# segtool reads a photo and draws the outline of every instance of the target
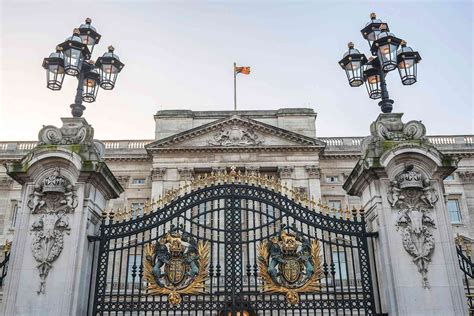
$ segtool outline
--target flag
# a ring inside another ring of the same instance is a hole
[[[250,74],[250,67],[248,66],[244,67],[235,67],[235,72],[236,74],[240,73],[248,75]]]

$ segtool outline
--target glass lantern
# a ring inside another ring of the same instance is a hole
[[[364,72],[364,76],[366,87],[370,99],[378,99],[382,97],[381,82],[381,73],[379,67],[379,61],[375,58],[370,58],[365,68]]]
[[[398,51],[397,56],[398,69],[403,86],[404,85],[410,85],[414,84],[417,80],[417,65],[421,59],[419,53],[414,51],[411,47],[406,47],[406,42],[402,41],[401,45],[401,49]]]
[[[118,75],[124,66],[124,65],[120,60],[119,56],[114,53],[114,49],[113,45],[108,47],[108,52],[104,53],[103,57],[99,57],[96,63],[96,67],[98,68],[100,75],[100,86],[105,90],[111,90],[114,88],[116,81]]]
[[[351,41],[348,45],[349,50],[343,55],[343,59],[339,61],[340,66],[345,70],[348,80],[350,86],[354,87],[358,87],[364,83],[363,73],[362,72],[364,64],[368,61],[364,54],[361,54],[358,50],[354,48],[354,45]]]
[[[64,66],[64,59],[63,55],[59,49],[57,52],[50,54],[49,58],[44,58],[43,64],[43,68],[46,69],[47,88],[51,89],[56,91],[61,89],[64,78],[65,73]]]
[[[372,47],[373,42],[377,39],[381,32],[380,27],[385,24],[386,31],[389,31],[388,25],[380,20],[376,18],[376,14],[371,12],[370,17],[371,21],[369,21],[366,25],[361,31],[363,37],[368,41],[369,47]],[[373,53],[373,55],[377,55],[375,54]]]
[[[87,45],[88,48],[91,54],[92,54],[94,46],[99,43],[101,36],[91,24],[91,20],[92,19],[88,18],[85,20],[85,24],[81,24],[79,28],[79,35],[81,39],[83,44]]]
[[[371,49],[372,54],[376,54],[380,63],[381,67],[383,71],[388,72],[394,70],[397,66],[397,50],[402,40],[396,37],[391,33],[386,30],[386,26],[382,23],[381,29],[382,31],[379,35],[375,42],[373,42]]]
[[[82,99],[84,102],[91,103],[95,101],[96,99],[97,94],[99,85],[99,81],[100,77],[98,73],[95,69],[91,69],[90,71],[85,74],[83,81],[83,88]]]
[[[66,74],[73,76],[77,76],[80,72],[82,65],[83,61],[90,58],[90,53],[86,45],[82,43],[82,40],[79,36],[79,30],[75,28],[73,36],[67,38],[65,42],[61,43],[59,46],[62,50],[64,58],[64,66]]]

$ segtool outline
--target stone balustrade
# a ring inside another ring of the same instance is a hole
[[[429,141],[439,149],[448,151],[455,150],[474,150],[474,135],[437,135],[433,136],[428,136]],[[121,153],[126,154],[127,152],[136,153],[145,153],[145,146],[154,140],[103,140],[106,150],[106,156]],[[327,144],[326,151],[348,151],[352,152],[360,150],[361,143],[364,137],[320,137],[319,139]],[[0,156],[16,156],[20,157],[35,147],[38,142],[32,141],[0,141]]]

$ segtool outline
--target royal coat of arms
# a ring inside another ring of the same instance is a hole
[[[285,225],[282,226],[279,234],[262,243],[259,247],[258,252],[258,263],[260,274],[263,280],[264,286],[263,291],[269,293],[273,293],[284,294],[290,304],[297,304],[299,301],[299,293],[304,293],[320,291],[321,287],[320,281],[322,274],[319,243],[315,240],[311,241],[302,234],[295,232],[290,232],[285,230]]]
[[[183,227],[176,227],[172,226],[170,231],[156,242],[145,245],[145,252],[144,275],[148,285],[147,289],[149,295],[168,295],[168,301],[172,306],[176,306],[180,304],[182,299],[180,294],[196,294],[203,293],[205,287],[204,283],[208,278],[209,254],[209,243],[201,241],[197,242],[195,238],[183,231]]]

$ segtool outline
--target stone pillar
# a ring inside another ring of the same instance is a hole
[[[307,175],[309,187],[309,190],[310,198],[320,199],[322,198],[321,193],[321,187],[320,180],[321,176],[320,169],[318,166],[314,165],[309,165],[305,167],[305,168]]]
[[[152,200],[158,200],[160,196],[163,196],[164,192],[164,179],[166,172],[166,168],[156,167],[151,170],[152,188],[151,196]]]
[[[102,159],[104,147],[100,142],[93,140],[93,128],[82,118],[63,118],[63,127],[46,126],[39,132],[39,145],[20,161],[7,165],[7,173],[22,185],[21,206],[18,215],[17,230],[13,242],[3,301],[3,315],[38,315],[38,311],[47,311],[47,315],[87,315],[87,307],[92,259],[92,248],[87,239],[87,235],[96,235],[100,221],[100,216],[106,204],[107,200],[118,197],[123,190]]]
[[[362,156],[345,183],[344,188],[349,194],[359,196],[366,211],[369,231],[375,231],[379,234],[376,257],[379,277],[382,283],[380,289],[383,299],[384,311],[391,315],[464,315],[466,311],[463,288],[455,251],[454,237],[448,217],[443,195],[444,191],[442,179],[456,169],[456,161],[445,156],[430,144],[425,137],[425,127],[421,122],[411,121],[405,124],[401,120],[402,114],[391,114],[381,114],[371,126],[371,135],[363,141],[363,151]]]

